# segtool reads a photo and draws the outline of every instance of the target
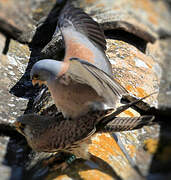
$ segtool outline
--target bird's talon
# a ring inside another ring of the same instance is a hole
[[[58,164],[53,166],[53,171],[58,170],[64,171],[68,166],[69,165],[65,162],[64,162],[60,164]]]

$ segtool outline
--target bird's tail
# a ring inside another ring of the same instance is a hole
[[[140,128],[144,126],[145,125],[151,125],[153,124],[154,116],[148,115],[148,116],[132,117],[117,117],[115,118],[111,121],[105,125],[101,131],[106,132],[115,132],[126,131]]]
[[[142,127],[145,125],[150,125],[154,124],[153,121],[155,117],[152,115],[146,115],[138,117],[115,117],[124,111],[140,102],[146,98],[156,93],[153,93],[149,95],[134,101],[120,107],[116,109],[117,110],[113,112],[109,114],[108,114],[101,119],[97,125],[97,131],[106,132],[115,132],[124,131],[141,128]],[[110,110],[109,112],[111,112]]]
[[[151,96],[152,95],[157,93],[158,92],[154,92],[144,97],[139,99],[135,99],[135,100],[131,102],[126,104],[126,105],[121,106],[118,108],[117,108],[115,112],[110,115],[113,116],[111,115],[116,116],[118,115],[129,108],[134,106],[138,104],[143,102],[143,100]]]

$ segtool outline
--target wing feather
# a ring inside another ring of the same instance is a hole
[[[104,33],[99,24],[95,21],[87,14],[81,9],[79,8],[74,7],[71,3],[67,3],[64,8],[61,12],[58,21],[58,25],[61,30],[68,27],[72,25],[75,29],[77,31],[83,34],[89,38],[93,43],[96,43],[104,52],[106,49],[106,42],[105,38]],[[97,32],[98,34],[98,39],[97,36]]]
[[[99,69],[93,65],[87,62],[77,59],[74,60],[74,58],[69,62],[71,62],[70,66],[67,73],[68,73],[72,80],[73,80],[78,83],[85,84],[86,84],[94,89],[98,95],[104,98],[108,105],[112,105],[112,107],[115,107],[115,104],[120,100],[122,96],[127,94],[128,93],[126,89],[120,85],[117,81],[113,79],[107,74],[103,71]]]

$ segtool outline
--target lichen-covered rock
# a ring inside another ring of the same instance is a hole
[[[112,63],[114,76],[128,91],[138,97],[143,97],[161,88],[159,99],[154,95],[144,101],[153,106],[165,107],[170,115],[170,83],[171,79],[170,74],[170,43],[169,34],[171,31],[170,19],[171,15],[164,1],[155,1],[150,0],[134,1],[120,0],[116,1],[94,0],[75,0],[72,2],[81,7],[100,23],[104,30],[107,38],[107,55]],[[146,127],[141,129],[127,132],[117,133],[128,153],[129,157],[123,153],[117,143],[117,139],[111,134],[104,133],[98,134],[92,138],[93,142],[88,149],[92,154],[97,157],[97,163],[93,163],[88,161],[76,161],[67,169],[63,172],[59,171],[50,172],[51,168],[48,164],[47,158],[51,154],[31,153],[28,157],[29,151],[25,142],[17,133],[12,134],[12,139],[4,137],[0,138],[0,148],[2,148],[0,156],[1,169],[7,173],[2,178],[13,177],[35,179],[46,177],[48,179],[136,179],[143,179],[145,175],[150,179],[169,179],[171,146],[170,141],[171,135],[168,125],[156,126]],[[0,21],[9,26],[2,26],[11,28],[7,37],[12,37],[18,41],[11,40],[9,43],[9,49],[5,47],[6,41],[5,36],[0,33],[0,77],[1,75],[0,90],[1,99],[0,106],[0,125],[5,123],[7,124],[13,122],[15,118],[23,113],[21,110],[28,108],[26,112],[35,112],[44,115],[57,112],[47,91],[42,97],[36,95],[29,79],[29,71],[33,63],[38,60],[44,58],[62,58],[64,45],[60,33],[52,38],[58,12],[54,15],[55,8],[51,11],[55,3],[55,0],[31,1],[31,0],[26,3],[22,1],[10,0],[0,2]],[[139,116],[139,113],[130,108],[119,116]],[[16,97],[8,92],[11,92],[17,96],[30,98],[31,95],[35,95],[29,102],[25,99]],[[17,41],[30,43],[31,50],[27,45],[21,44]],[[169,117],[166,112],[165,117],[161,116],[161,122]],[[13,157],[10,162],[10,153]],[[60,8],[57,5],[57,12]],[[45,20],[48,15],[48,21]],[[16,30],[16,36],[14,30]]]
[[[43,17],[48,15],[49,12],[55,3],[57,1],[53,0],[42,1],[36,0],[29,0],[26,2],[21,1],[23,0],[2,0],[0,3],[0,10],[1,8],[0,17],[0,25],[1,23],[0,29],[7,35],[23,43],[27,43],[31,42],[35,32],[37,22]]]
[[[162,30],[166,32],[170,32],[170,28],[168,24],[170,17],[169,9],[167,5],[164,1],[158,1],[146,0],[138,1],[134,0],[130,2],[126,1],[128,0],[123,0],[115,1],[109,0],[107,3],[105,0],[101,0],[97,1],[98,0],[86,1],[87,0],[79,1],[80,0],[76,1],[90,14],[94,17],[101,23],[119,21],[125,21],[128,23],[138,26],[141,30],[144,29],[152,33],[157,33],[156,35]]]

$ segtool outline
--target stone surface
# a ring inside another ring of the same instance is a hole
[[[27,101],[27,100],[20,98],[22,99],[17,98],[9,93],[10,90],[13,85],[18,81],[18,77],[22,75],[23,74],[25,70],[25,66],[28,61],[29,57],[29,50],[27,46],[23,45],[20,44],[15,41],[11,41],[7,55],[1,54],[0,57],[0,76],[3,77],[0,81],[0,87],[1,91],[0,93],[1,97],[0,108],[0,121],[4,121],[13,122],[17,116],[22,114],[25,107],[26,107]],[[1,34],[0,37],[2,43],[4,39],[4,38]]]
[[[170,32],[170,28],[168,24],[170,18],[170,14],[167,7],[165,2],[161,1],[144,0],[140,1],[132,0],[134,1],[128,2],[127,0],[123,0],[115,1],[110,0],[107,2],[104,0],[97,1],[97,0],[88,1],[84,0],[85,1],[78,1],[81,5],[81,6],[85,8],[86,11],[91,14],[101,22],[103,23],[107,21],[107,22],[118,21],[124,21],[132,23],[130,24],[134,24],[134,23],[138,26],[140,25],[141,29],[145,28],[153,33],[158,32],[162,29],[162,30]]]
[[[170,14],[164,1],[152,1],[142,0],[142,2],[121,0],[119,1],[75,0],[75,4],[82,7],[98,21],[104,29],[107,40],[107,54],[113,66],[114,77],[133,94],[138,97],[142,97],[161,88],[159,96],[159,107],[165,107],[170,108],[170,66],[170,40],[167,36],[171,30],[170,19]],[[169,179],[170,175],[170,165],[171,140],[170,127],[164,124],[159,127],[158,125],[147,127],[133,131],[118,133],[119,136],[130,157],[131,163],[126,157],[117,144],[115,139],[112,134],[105,133],[96,135],[93,139],[93,143],[89,148],[90,152],[97,157],[97,163],[93,163],[88,161],[76,161],[67,169],[63,172],[59,171],[50,171],[52,166],[45,166],[41,161],[43,158],[45,165],[50,154],[37,153],[31,152],[23,138],[16,133],[10,134],[11,138],[4,136],[0,137],[0,173],[3,172],[3,179],[11,178],[24,179],[39,179],[45,177],[48,179],[132,179],[143,179],[139,172],[150,179]],[[0,1],[0,22],[6,23],[12,30],[16,30],[19,35],[14,36],[15,32],[11,31],[13,34],[3,34],[9,29],[3,29],[3,33],[0,36],[0,77],[1,75],[0,90],[1,99],[0,106],[0,125],[5,123],[8,124],[14,121],[16,117],[22,114],[22,110],[27,108],[27,112],[35,112],[41,114],[52,114],[57,111],[52,104],[53,103],[47,92],[40,100],[36,93],[41,94],[39,90],[34,90],[29,79],[29,70],[34,62],[44,57],[58,59],[62,59],[64,46],[59,32],[51,41],[55,25],[57,13],[52,10],[55,0],[30,0],[25,3],[22,1]],[[158,106],[157,95],[153,95],[145,101],[154,106]],[[140,114],[131,108],[119,116],[137,116]],[[11,37],[21,42],[30,42],[30,48],[14,40],[7,42],[6,37],[11,38]],[[168,116],[161,116],[161,122],[170,117]],[[37,106],[33,108],[33,100]],[[39,20],[39,24],[36,30],[36,25]],[[22,98],[31,99],[27,105],[28,100]],[[59,11],[58,5],[56,11]],[[48,15],[49,19],[45,20]],[[8,11],[9,7],[12,11]]]
[[[171,49],[170,45],[171,41],[171,38],[167,38],[166,40],[161,40],[161,48],[163,49],[164,57],[162,62],[160,62],[160,66],[162,70],[162,75],[160,83],[160,87],[159,102],[159,107],[162,108],[171,108],[171,71],[170,73],[171,65],[171,61],[170,63],[171,55]]]
[[[0,3],[0,10],[1,8],[0,17],[0,22],[1,26],[0,27],[0,31],[1,31],[6,34],[6,35],[18,40],[19,41],[24,43],[28,43],[31,42],[35,32],[37,22],[43,17],[47,16],[47,15],[55,3],[57,1],[53,0],[45,0],[41,1],[37,0],[29,0],[26,2],[21,1],[23,0],[2,0]]]
[[[8,179],[10,177],[11,173],[11,168],[5,165],[4,158],[4,157],[6,153],[6,148],[9,141],[9,137],[0,137],[0,150],[1,148],[0,155],[0,174],[2,175],[3,173],[3,176],[1,176],[3,179]]]

